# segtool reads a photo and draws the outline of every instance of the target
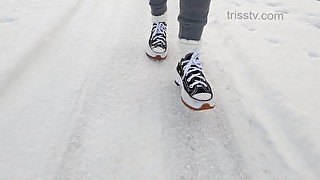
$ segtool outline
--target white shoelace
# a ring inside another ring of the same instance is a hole
[[[165,44],[165,39],[162,35],[166,36],[165,30],[166,32],[166,27],[163,23],[159,22],[157,23],[156,24],[154,29],[153,27],[152,38],[154,40],[156,40],[152,43],[153,45],[160,44]]]
[[[187,82],[190,82],[193,78],[197,77],[198,78],[204,80],[202,81],[198,80],[195,80],[191,85],[190,83],[189,87],[192,88],[197,85],[202,85],[206,87],[207,87],[207,83],[202,82],[207,80],[200,74],[203,74],[203,70],[202,64],[199,59],[200,53],[197,51],[193,53],[192,57],[188,60],[183,61],[181,65],[183,66],[186,62],[187,63],[183,68],[184,74],[182,78],[183,79],[188,75],[193,72],[198,71],[198,73],[192,74],[187,80]],[[192,66],[193,65],[195,66]]]

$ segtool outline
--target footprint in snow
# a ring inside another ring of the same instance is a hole
[[[272,38],[265,38],[265,40],[273,44],[279,45],[277,44],[282,44],[279,40]]]
[[[307,23],[308,23],[308,25],[312,26],[317,29],[320,29],[320,18],[317,18],[313,16],[308,16],[302,19]]]
[[[320,14],[310,13],[305,13],[304,15],[311,17],[315,17],[320,18]]]
[[[320,29],[320,20],[316,21],[309,23],[316,28],[319,29]]]
[[[275,12],[284,14],[288,14],[291,12],[287,9],[281,9],[283,8],[279,9],[276,9]]]
[[[276,7],[281,6],[281,3],[277,2],[269,2],[265,3],[265,4],[272,7]]]
[[[258,3],[256,1],[250,0],[245,0],[248,2],[253,3]]]
[[[12,17],[0,17],[0,24],[7,24],[15,22],[17,19]]]
[[[313,51],[310,51],[306,50],[306,52],[307,52],[309,57],[313,58],[317,58],[320,57],[318,53]]]
[[[238,2],[234,1],[230,1],[230,3],[236,6],[243,6]]]
[[[249,31],[252,32],[256,31],[256,28],[245,24],[242,24],[243,27]]]

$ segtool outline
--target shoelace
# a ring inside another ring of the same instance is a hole
[[[152,45],[156,47],[159,46],[164,48],[165,46],[166,31],[166,27],[165,23],[161,22],[157,22],[159,23],[154,23],[152,31]]]
[[[191,88],[192,88],[197,85],[202,85],[207,88],[207,84],[204,82],[202,82],[207,80],[201,75],[203,74],[203,70],[202,64],[199,59],[200,53],[197,51],[193,53],[192,56],[189,60],[182,61],[181,65],[183,66],[184,75],[183,75],[182,79],[183,79],[191,73],[194,72],[199,72],[192,74],[189,78],[188,76],[187,82],[190,82],[193,78],[197,78],[202,79],[200,80],[198,80],[196,79],[193,83],[188,86]],[[182,65],[187,64],[184,66]]]

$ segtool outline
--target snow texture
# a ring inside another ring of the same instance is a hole
[[[208,23],[204,32],[201,57],[207,77],[214,87],[218,103],[214,110],[202,112],[189,111],[180,101],[179,89],[174,84],[174,71],[177,60],[178,1],[168,1],[169,55],[165,61],[155,62],[146,57],[144,50],[151,26],[151,18],[147,1],[119,0],[58,0],[52,1],[28,0],[0,0],[0,179],[190,179],[320,179],[320,144],[319,139],[320,121],[320,38],[320,2],[315,0],[212,0]],[[280,12],[286,15],[284,21],[238,20],[227,20],[227,11]]]

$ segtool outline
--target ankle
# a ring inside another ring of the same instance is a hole
[[[180,59],[185,57],[187,54],[196,52],[200,52],[201,42],[202,41],[189,40],[183,39],[179,39],[178,43],[179,51],[179,57]]]
[[[167,14],[165,11],[165,13],[159,16],[152,16],[152,22],[155,23],[162,22],[166,22],[167,20]]]

